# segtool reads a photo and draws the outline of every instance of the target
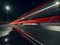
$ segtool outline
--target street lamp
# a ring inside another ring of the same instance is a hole
[[[56,15],[58,15],[59,10],[58,12],[60,5],[60,1],[56,0],[58,1],[55,2],[57,9]]]
[[[60,2],[57,1],[55,4],[58,5],[60,4]]]
[[[5,9],[7,13],[6,18],[7,16],[8,22],[9,24],[10,18],[8,17],[9,15],[8,14],[11,8],[9,5],[5,5]]]
[[[9,6],[5,6],[6,10],[10,10],[10,7]]]
[[[8,12],[10,10],[10,6],[6,5],[8,6],[5,6],[5,8]]]

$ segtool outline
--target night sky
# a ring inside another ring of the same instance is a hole
[[[44,3],[48,1],[49,0],[2,0],[4,1],[0,0],[0,21],[9,21],[7,20],[11,21],[19,17],[23,14],[35,8]],[[5,8],[3,7],[7,5],[8,5],[9,5],[11,9],[9,9],[11,10],[7,12]]]

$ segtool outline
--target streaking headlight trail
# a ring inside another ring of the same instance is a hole
[[[52,5],[43,9],[38,11],[26,16],[21,18],[22,19],[24,19],[37,13],[44,11],[53,7],[56,6],[60,5],[60,2],[56,1],[58,2],[54,2],[56,3]]]

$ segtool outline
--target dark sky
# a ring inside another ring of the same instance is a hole
[[[44,3],[48,1],[49,0],[2,0],[4,1],[0,0],[0,20],[5,21],[9,20],[13,20],[19,17],[23,14],[35,8]],[[11,8],[9,12],[7,13],[4,7],[5,5],[9,5]]]

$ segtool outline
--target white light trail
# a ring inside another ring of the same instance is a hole
[[[21,18],[22,19],[24,19],[35,14],[43,11],[51,8],[60,4],[60,2],[56,2],[56,3],[52,5],[41,10],[35,12],[26,16]]]
[[[23,23],[22,26],[29,25],[39,25],[36,23]]]

